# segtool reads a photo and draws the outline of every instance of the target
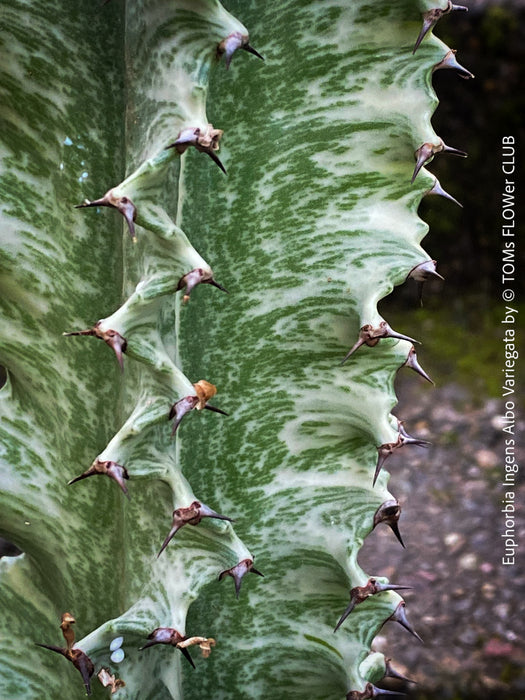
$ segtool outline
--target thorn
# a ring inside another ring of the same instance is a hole
[[[408,621],[406,614],[406,605],[404,601],[401,601],[392,615],[388,619],[399,623],[422,643],[424,643],[421,637],[417,633]]]
[[[391,455],[396,447],[400,446],[399,440],[397,443],[390,443],[384,444],[377,448],[378,452],[378,459],[377,461],[373,479],[373,486],[375,486],[378,476],[386,461]]]
[[[241,47],[242,49],[264,61],[265,60],[263,56],[249,44],[247,44]]]
[[[421,439],[415,438],[409,435],[404,427],[404,423],[405,422],[398,420],[398,427],[400,435],[401,441],[401,445],[399,446],[410,444],[422,447],[428,448],[432,443],[428,441]]]
[[[452,69],[456,70],[463,79],[472,79],[475,77],[470,71],[465,68],[457,61],[456,57],[457,51],[452,49],[448,51],[448,52],[442,60],[433,67],[433,72],[437,70],[444,69]]]
[[[407,276],[407,278],[413,278],[417,282],[418,298],[421,306],[423,306],[423,297],[422,299],[424,282],[432,277],[436,277],[444,282],[444,278],[436,271],[436,260],[429,260],[419,264],[412,269]]]
[[[445,280],[438,272],[437,274],[436,265],[437,261],[433,260],[427,260],[413,267],[406,278],[411,278],[419,282],[424,282],[433,277],[435,277],[443,281]]]
[[[463,208],[463,205],[457,200],[443,189],[438,179],[436,177],[433,187],[427,191],[426,195],[438,195],[442,196],[458,205],[459,207]]]
[[[123,353],[125,353],[127,348],[127,340],[116,331],[112,329],[109,329],[105,331],[100,328],[101,321],[99,321],[93,328],[80,331],[76,331],[63,333],[63,336],[93,336],[104,341],[114,352],[122,372],[123,370]]]
[[[439,147],[429,143],[424,143],[415,151],[415,155],[416,163],[411,180],[411,183],[413,183],[421,169],[424,165],[431,161],[434,155],[434,154],[439,151],[435,150]]]
[[[223,134],[222,130],[216,129],[209,123],[204,132],[198,127],[190,127],[182,130],[178,135],[176,140],[165,148],[175,148],[179,154],[184,153],[188,147],[193,146],[199,151],[208,154],[221,170],[226,174],[226,170],[215,152],[219,149],[219,142]]]
[[[187,648],[179,646],[179,642],[184,642],[188,637],[182,635],[176,630],[172,628],[160,627],[151,632],[147,637],[149,641],[138,650],[141,651],[157,644],[165,644],[173,646],[179,649],[194,669],[195,669],[195,665]]]
[[[185,647],[176,647],[179,648],[184,657],[185,657],[193,668],[194,669],[196,668],[193,660],[190,654],[188,649]]]
[[[414,346],[410,350],[406,361],[403,366],[405,366],[413,370],[421,376],[426,380],[433,385],[436,385],[426,372],[422,368],[418,361],[416,352]]]
[[[135,222],[137,215],[137,210],[131,199],[124,195],[120,195],[116,194],[116,188],[112,188],[101,198],[91,201],[86,199],[81,205],[75,205],[75,208],[100,207],[99,206],[117,209],[123,216],[126,221],[130,235],[133,241],[136,242]]]
[[[346,700],[370,700],[370,699],[386,695],[406,696],[405,693],[377,688],[372,683],[368,682],[364,691],[359,691],[353,690],[348,692],[346,696]]]
[[[224,415],[229,415],[224,411],[214,406],[207,405],[208,400],[217,394],[217,390],[215,386],[205,380],[200,380],[193,385],[196,391],[196,395],[187,396],[181,399],[172,405],[168,416],[168,420],[176,419],[172,431],[172,435],[174,435],[184,416],[194,408],[198,410],[206,409]]]
[[[243,559],[236,565],[229,569],[222,571],[219,575],[218,580],[221,581],[226,576],[230,576],[234,579],[236,598],[239,598],[241,584],[243,576],[247,573],[251,572],[261,577],[265,577],[261,572],[254,568],[254,563],[252,559]]]
[[[233,32],[220,42],[217,48],[217,58],[220,59],[224,54],[225,58],[226,69],[229,69],[233,55],[239,48],[244,50],[254,55],[264,61],[264,58],[248,43],[249,39],[248,35],[244,35],[239,32]]]
[[[467,153],[461,150],[448,146],[441,140],[438,145],[427,143],[422,144],[415,152],[416,165],[410,182],[413,183],[422,167],[431,161],[434,156],[439,153],[445,152],[462,157],[467,157]]]
[[[178,291],[185,287],[187,288],[184,297],[184,302],[189,301],[191,292],[197,285],[202,283],[211,285],[227,293],[228,293],[226,289],[215,281],[213,278],[211,270],[205,270],[201,268],[195,268],[181,277],[177,285],[176,291]]]
[[[442,151],[446,153],[450,153],[457,156],[465,158],[469,156],[468,155],[465,151],[448,146],[444,143]]]
[[[417,684],[417,682],[410,679],[394,669],[391,664],[391,658],[385,658],[385,672],[384,677],[389,677],[398,679],[408,683],[413,683]]]
[[[203,152],[207,153],[213,161],[221,170],[227,176],[227,172],[224,166],[219,158],[213,151],[209,150],[203,150]]]
[[[364,586],[353,587],[350,592],[350,603],[338,622],[334,630],[335,633],[342,623],[352,611],[355,606],[361,603],[371,596],[385,591],[394,590],[406,590],[412,587],[379,582],[375,577],[371,577]]]
[[[198,501],[194,501],[190,506],[177,509],[173,511],[172,520],[172,526],[162,545],[157,557],[158,558],[178,531],[186,524],[197,526],[204,517],[208,517],[232,522],[232,518],[218,514],[206,505],[202,504]]]
[[[455,5],[449,0],[447,7],[444,9],[437,8],[429,10],[423,13],[423,25],[419,34],[412,52],[414,54],[420,45],[426,35],[435,25],[442,16],[451,12],[452,11],[468,11],[468,8],[463,6]]]
[[[203,408],[222,415],[229,416],[229,414],[223,410],[217,407],[207,404],[203,407]]]
[[[341,365],[345,363],[348,358],[360,347],[364,344],[370,347],[376,346],[380,339],[385,338],[393,338],[402,340],[406,340],[413,343],[417,343],[420,342],[397,332],[392,329],[386,321],[382,321],[375,330],[371,324],[367,324],[360,329],[359,339],[350,350],[342,361]]]
[[[84,479],[94,475],[106,475],[115,481],[119,486],[125,495],[129,498],[128,490],[125,483],[125,480],[129,480],[129,475],[125,467],[122,466],[113,461],[103,461],[96,459],[87,471],[69,481],[67,485],[70,485]]]
[[[91,696],[91,692],[90,679],[94,672],[94,665],[90,658],[81,650],[77,648],[67,649],[69,648],[63,648],[53,645],[48,645],[36,643],[37,646],[53,651],[62,655],[67,659],[72,662],[75,667],[81,674],[86,690],[86,695]]]
[[[374,516],[373,529],[380,523],[385,523],[390,527],[403,548],[406,548],[400,534],[398,526],[398,522],[401,512],[401,505],[395,500],[387,500],[379,507]]]
[[[174,436],[184,416],[194,408],[198,402],[198,396],[188,396],[181,399],[172,405],[168,416],[168,420],[175,418],[172,430],[172,436]]]

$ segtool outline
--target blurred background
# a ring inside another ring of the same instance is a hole
[[[426,283],[421,307],[415,282],[408,281],[382,302],[381,311],[393,327],[423,342],[417,357],[435,382],[435,388],[411,373],[399,373],[396,385],[399,402],[394,412],[411,435],[432,441],[430,449],[408,446],[389,459],[390,489],[404,508],[398,525],[407,548],[402,549],[390,531],[377,529],[367,538],[359,561],[367,571],[389,575],[391,582],[415,587],[405,595],[408,619],[426,643],[421,644],[397,623],[387,622],[376,642],[376,648],[392,658],[392,665],[418,684],[384,680],[383,687],[407,692],[410,698],[464,700],[525,698],[523,629],[525,617],[525,570],[523,566],[525,543],[524,437],[523,370],[519,373],[516,394],[516,459],[522,466],[516,487],[515,540],[522,543],[513,566],[502,566],[504,521],[502,506],[506,432],[502,431],[503,310],[501,272],[502,136],[516,137],[516,221],[521,223],[517,254],[516,301],[512,304],[522,320],[519,350],[523,353],[525,244],[523,221],[523,166],[525,95],[525,1],[505,2],[466,0],[470,12],[455,12],[441,19],[434,33],[458,52],[457,60],[475,75],[475,80],[464,80],[452,70],[437,71],[433,80],[440,102],[432,123],[446,144],[469,152],[467,160],[441,154],[427,168],[438,177],[443,187],[463,204],[463,209],[439,197],[426,197],[419,212],[431,228],[423,246],[438,263],[438,271],[446,280]],[[387,571],[383,562],[395,562]]]

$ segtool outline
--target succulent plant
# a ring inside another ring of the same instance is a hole
[[[439,152],[465,153],[445,145],[429,124],[437,101],[430,82],[434,68],[454,68],[463,78],[471,75],[431,31],[439,16],[460,8],[445,0],[342,1],[228,2],[228,12],[215,0],[76,1],[15,0],[2,6],[0,91],[0,233],[0,363],[6,371],[0,394],[0,553],[0,696],[12,698],[107,697],[110,692],[122,698],[367,698],[388,693],[376,685],[393,671],[381,653],[369,652],[373,638],[388,620],[412,630],[398,589],[409,587],[410,576],[394,585],[379,571],[367,575],[356,561],[364,538],[380,523],[392,528],[392,549],[403,543],[399,526],[401,506],[389,489],[384,462],[398,447],[427,445],[390,413],[396,402],[393,381],[404,365],[430,380],[416,358],[412,329],[393,329],[377,310],[378,301],[409,277],[420,283],[437,274],[435,261],[419,246],[428,229],[416,212],[424,194],[447,194],[425,165]]]

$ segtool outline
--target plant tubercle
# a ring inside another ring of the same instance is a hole
[[[436,263],[419,245],[428,230],[416,212],[423,195],[436,193],[454,201],[426,167],[437,153],[467,155],[436,136],[429,122],[437,101],[431,86],[432,71],[444,68],[472,77],[431,30],[441,16],[464,8],[443,0],[263,2],[232,0],[226,9],[216,0],[72,1],[50,6],[42,0],[18,0],[1,10],[0,164],[0,362],[7,374],[0,392],[0,543],[7,556],[0,557],[0,695],[16,698],[46,697],[201,698],[320,698],[360,700],[393,693],[380,688],[382,677],[396,674],[382,654],[370,651],[374,637],[386,622],[397,622],[417,637],[399,592],[410,587],[410,578],[392,583],[379,571],[367,575],[357,563],[364,537],[380,525],[392,529],[392,549],[411,544],[400,523],[401,505],[389,488],[385,461],[404,446],[428,447],[394,414],[396,373],[406,366],[432,382],[415,355],[417,329],[394,329],[377,311],[377,302],[410,277],[419,284],[437,275]]]

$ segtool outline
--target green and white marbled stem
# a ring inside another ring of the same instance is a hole
[[[402,600],[392,591],[365,601],[334,636],[332,629],[348,601],[348,590],[368,580],[356,558],[380,505],[392,500],[384,470],[372,488],[378,446],[399,439],[392,379],[412,348],[406,341],[383,340],[339,364],[363,325],[381,323],[376,304],[417,265],[431,259],[418,245],[427,231],[416,212],[421,197],[435,182],[424,170],[412,186],[413,152],[423,143],[440,141],[429,126],[436,100],[430,86],[430,70],[448,51],[440,41],[428,37],[415,58],[410,55],[422,10],[407,0],[373,6],[359,2],[232,3],[231,9],[249,25],[267,64],[237,56],[228,74],[216,61],[217,45],[230,33],[248,34],[244,26],[215,2],[128,2],[122,28],[116,7],[74,6],[54,29],[41,4],[15,3],[6,72],[0,82],[7,96],[0,112],[7,126],[2,165],[2,226],[12,247],[2,252],[4,304],[3,361],[11,378],[1,393],[6,429],[2,533],[24,548],[26,556],[2,566],[3,591],[13,611],[2,632],[17,628],[15,596],[30,596],[25,637],[41,633],[38,642],[59,643],[51,621],[68,607],[92,633],[78,643],[98,665],[109,665],[109,641],[122,634],[127,658],[117,671],[127,681],[119,697],[183,697],[178,651],[162,647],[136,651],[155,626],[217,637],[217,651],[186,676],[187,693],[201,697],[341,697],[380,676],[381,658],[367,655],[373,637]],[[77,96],[62,87],[73,72],[72,44],[84,19],[94,16],[113,30],[99,35],[103,45],[82,37],[82,99],[89,102],[89,125],[100,112],[100,133],[92,137],[94,148],[108,131],[112,152],[93,181],[81,173],[70,200],[93,199],[112,187],[114,196],[130,198],[136,208],[137,244],[126,235],[123,244],[125,303],[118,308],[120,241],[106,232],[119,215],[107,211],[73,212],[55,190],[46,193],[60,144],[86,148],[60,129],[79,118]],[[154,558],[170,525],[171,511],[196,499],[236,519],[235,527],[254,553],[266,579],[245,580],[239,604],[216,574],[252,555],[227,522],[212,520],[181,530],[159,559]],[[86,356],[97,352],[92,341],[57,338],[57,333],[101,319],[101,329],[118,331],[128,342],[124,380],[107,360],[88,371]],[[173,442],[167,417],[171,404],[194,391],[191,382],[204,377],[214,382],[230,418],[190,414]],[[61,682],[51,660],[32,650],[36,669],[48,663],[56,674],[23,673],[20,646],[4,634],[6,686],[29,698],[39,683],[55,695]],[[166,149],[185,128],[206,130],[210,121],[226,131],[222,155],[230,176],[226,179],[204,154]],[[98,453],[98,458],[123,464],[131,474],[129,505],[108,478],[65,487],[71,461],[88,466]],[[122,139],[117,111],[98,104],[102,75],[112,96],[120,79],[107,66],[122,65],[117,46],[106,44],[118,32],[125,38],[126,126]],[[210,263],[232,295],[199,289],[186,307],[173,297],[180,278],[196,266],[211,274]],[[32,25],[53,37],[37,46],[38,87],[25,91]],[[73,223],[97,231],[95,261],[66,236]],[[49,125],[37,171],[30,158],[41,121]],[[41,526],[26,537],[21,515]],[[113,171],[124,156],[126,172],[120,185]],[[25,104],[25,120],[18,121],[12,105]],[[49,64],[55,65],[54,82],[43,76]],[[68,348],[57,360],[56,346]],[[39,582],[38,596],[27,592]]]

